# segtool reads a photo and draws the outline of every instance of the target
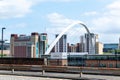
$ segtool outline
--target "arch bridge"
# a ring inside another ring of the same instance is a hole
[[[53,42],[50,46],[45,53],[45,55],[49,55],[51,51],[56,44],[59,40],[66,32],[77,24],[79,24],[83,26],[87,32],[89,36],[90,40],[90,43],[92,46],[93,49],[92,41],[92,37],[91,37],[89,29],[87,27],[83,22],[79,21],[76,21],[74,22],[61,32]],[[91,53],[91,48],[90,51]]]

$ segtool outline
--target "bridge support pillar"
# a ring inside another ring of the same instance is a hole
[[[44,65],[46,65],[47,67],[48,63],[47,58],[44,58]]]
[[[45,70],[42,70],[42,75],[46,74],[45,73]]]
[[[82,77],[82,72],[80,72],[80,77]]]
[[[11,72],[14,74],[14,70],[13,68]]]
[[[80,76],[81,78],[83,73],[82,72],[82,67],[80,67]]]

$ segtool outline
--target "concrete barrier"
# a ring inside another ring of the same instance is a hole
[[[15,70],[19,70],[20,71],[24,70],[31,71],[42,71],[42,74],[46,74],[44,73],[48,71],[53,72],[58,72],[73,73],[79,73],[81,77],[83,73],[84,74],[101,74],[105,75],[103,74],[112,75],[120,75],[120,68],[100,68],[86,67],[79,67],[65,66],[52,66],[38,65],[12,65],[8,64],[10,65],[4,64],[0,64],[0,69],[3,70],[12,70],[12,72],[13,74]]]

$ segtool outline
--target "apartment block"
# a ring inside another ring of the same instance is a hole
[[[59,40],[56,44],[55,47],[55,52],[67,52],[67,35],[64,34]],[[58,34],[56,34],[55,36],[57,39]]]

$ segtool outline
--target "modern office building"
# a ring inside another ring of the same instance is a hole
[[[81,44],[79,43],[77,43],[76,46],[76,52],[81,52],[80,49]]]
[[[96,48],[95,46],[96,52],[96,54],[103,54],[103,44],[100,42],[96,42]]]
[[[80,48],[80,52],[85,52],[85,37],[84,36],[80,36],[80,46],[81,44]]]
[[[67,43],[67,52],[71,52],[71,47],[69,43]]]
[[[119,40],[118,49],[120,49],[120,37]]]
[[[85,34],[85,52],[88,52],[90,54],[97,54],[95,53],[95,49],[96,45],[95,47],[96,43],[95,45],[96,41],[96,34],[92,33],[91,32],[89,36],[89,34]]]
[[[47,33],[42,33],[41,32],[40,37],[39,41],[40,39],[39,43],[40,49],[39,48],[40,52],[39,50],[40,54],[39,52],[40,56],[40,57],[45,54],[46,49],[47,51],[48,45],[48,40]]]
[[[90,33],[90,35],[86,33],[83,37],[82,35],[80,39],[81,43],[80,41],[81,47],[82,48],[80,48],[82,52],[88,52],[90,54],[96,54],[95,50],[97,38],[98,38],[98,35],[94,34],[95,33]]]
[[[55,52],[67,52],[67,35],[64,34],[59,40],[56,44],[55,47]],[[57,34],[54,36],[57,37],[59,35]]]
[[[47,48],[46,49],[47,41],[47,35],[42,33],[43,34],[39,34],[36,32],[33,33],[32,32],[30,36],[22,35],[20,35],[20,36],[16,34],[11,34],[11,39],[10,43],[11,41],[10,47],[12,56],[14,57],[18,57],[31,58],[38,58],[42,56],[40,55],[43,55],[45,51]]]
[[[117,50],[119,46],[118,45],[117,43],[106,43],[108,44],[104,44],[103,52],[108,52],[112,50]]]

